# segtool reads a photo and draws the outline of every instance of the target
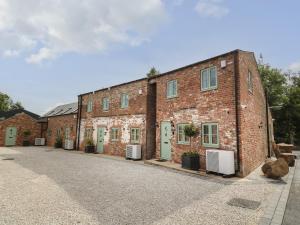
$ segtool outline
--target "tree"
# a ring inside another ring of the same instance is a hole
[[[272,115],[275,120],[274,123],[274,134],[276,142],[280,142],[293,143],[300,144],[300,126],[299,128],[300,120],[300,82],[299,73],[285,73],[278,69],[272,67],[266,64],[260,64],[259,69],[265,91],[267,92],[269,106],[271,107]]]
[[[12,99],[6,94],[0,92],[0,111],[7,111],[17,109],[24,109],[21,103],[19,102],[14,103]]]
[[[154,68],[153,66],[147,74],[147,76],[148,78],[159,75],[161,73],[157,70],[156,70],[155,66]]]
[[[268,97],[268,102],[270,106],[279,106],[283,104],[283,103],[286,99],[286,92],[285,94],[287,82],[286,76],[281,70],[274,68],[273,68],[266,64],[260,64],[259,66],[259,70],[262,80],[263,85],[267,93]]]

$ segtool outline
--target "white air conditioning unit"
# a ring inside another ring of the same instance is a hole
[[[235,174],[234,157],[234,151],[229,151],[221,150],[209,149],[211,150],[206,150],[206,171],[209,172],[213,172],[222,174],[226,175],[230,175]]]
[[[74,148],[74,144],[73,140],[67,139],[66,138],[64,145],[64,149],[67,150],[73,150]]]
[[[45,144],[45,138],[35,138],[35,146],[44,146]]]
[[[132,159],[137,160],[141,159],[141,145],[127,145],[126,148],[126,159]]]

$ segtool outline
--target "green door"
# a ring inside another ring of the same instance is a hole
[[[161,159],[170,160],[171,160],[171,123],[169,122],[161,122]]]
[[[12,146],[16,145],[16,141],[17,131],[16,127],[8,127],[6,128],[6,132],[5,145],[8,146]]]
[[[104,128],[98,128],[97,133],[97,152],[99,153],[103,153],[104,147]]]

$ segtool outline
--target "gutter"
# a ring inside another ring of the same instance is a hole
[[[234,60],[235,64],[234,68],[235,84],[235,102],[236,120],[236,139],[237,157],[237,171],[235,172],[239,173],[240,171],[240,119],[239,114],[240,114],[239,110],[240,98],[240,91],[239,84],[240,80],[239,67],[239,51],[237,51],[234,56]]]
[[[267,140],[268,154],[268,158],[272,157],[271,156],[270,140],[269,125],[269,117],[268,102],[268,94],[266,90],[265,94],[266,108],[266,121],[267,125],[266,123],[267,129]]]
[[[82,96],[80,95],[77,97],[79,98],[78,101],[78,107],[77,122],[77,128],[76,126],[77,133],[76,148],[76,150],[79,150],[80,144],[80,137],[81,123],[82,107]]]

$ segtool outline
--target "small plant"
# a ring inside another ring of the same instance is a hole
[[[23,146],[29,146],[30,145],[29,136],[31,135],[31,131],[29,130],[25,130],[23,133],[24,140],[23,141]]]
[[[89,138],[85,140],[85,152],[88,153],[95,153],[95,146],[94,142],[92,138]]]
[[[199,153],[198,152],[194,152],[190,151],[191,152],[185,152],[181,155],[184,156],[191,156],[189,157],[199,156]]]
[[[187,125],[185,126],[184,131],[185,135],[189,137],[190,139],[190,150],[192,153],[192,138],[196,136],[197,136],[199,131],[197,127],[192,123],[193,124]]]
[[[62,148],[63,140],[62,142],[62,137],[60,136],[58,136],[55,141],[55,148]]]
[[[23,132],[23,136],[26,138],[30,136],[31,135],[31,131],[30,130],[26,130]]]
[[[86,143],[86,146],[94,146],[94,143],[93,139],[89,138],[90,139],[87,139],[85,143]]]

